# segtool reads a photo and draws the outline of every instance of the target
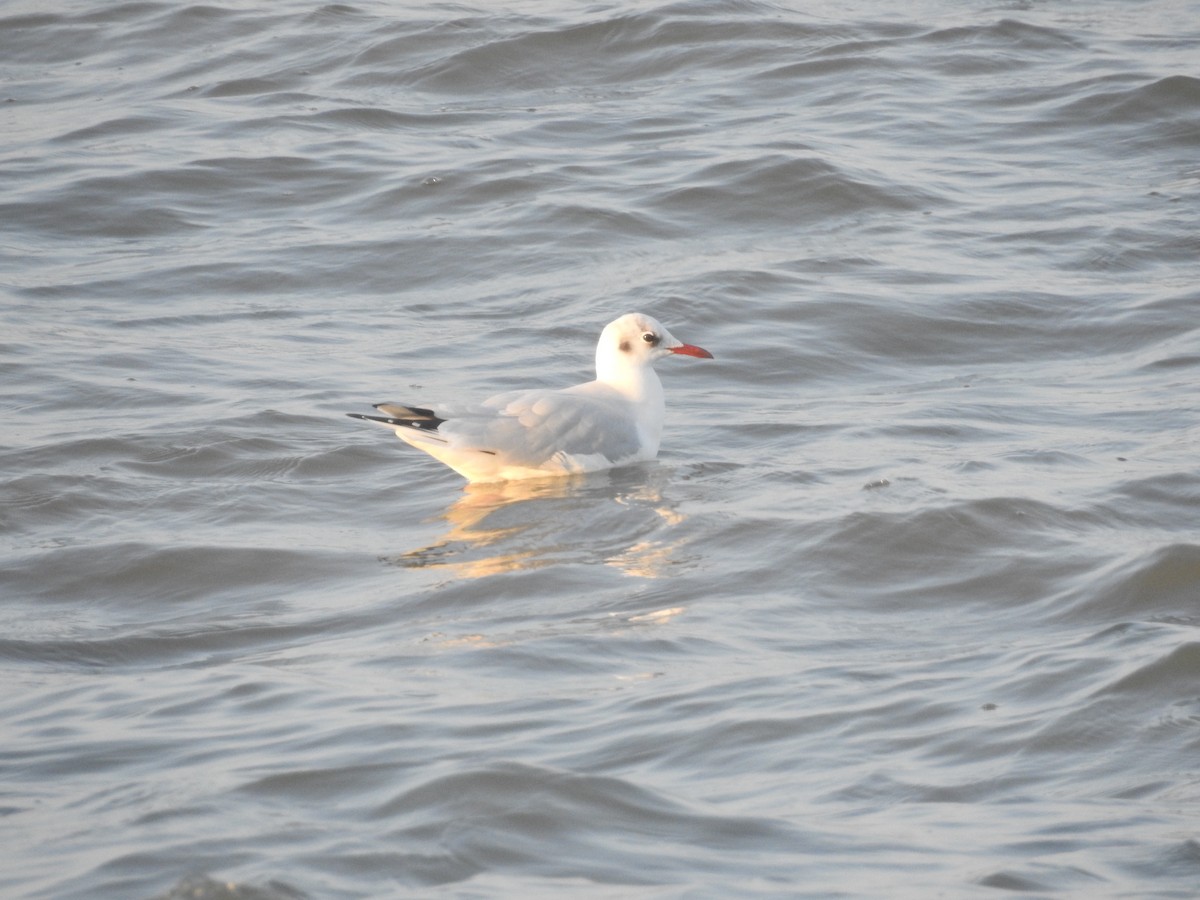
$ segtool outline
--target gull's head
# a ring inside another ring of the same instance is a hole
[[[672,336],[662,324],[652,317],[638,313],[630,313],[619,318],[607,325],[601,335],[596,354],[597,377],[602,381],[619,380],[619,373],[652,365],[657,359],[674,354],[705,358],[712,358],[712,354],[702,348],[681,342]]]

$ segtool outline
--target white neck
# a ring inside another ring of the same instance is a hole
[[[610,357],[602,361],[598,353],[597,364],[597,381],[622,394],[635,408],[638,426],[645,446],[651,456],[656,454],[660,443],[665,411],[665,401],[661,382],[652,365],[631,365],[624,359]]]

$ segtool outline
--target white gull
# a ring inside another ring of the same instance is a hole
[[[712,359],[708,350],[678,341],[654,317],[632,312],[605,326],[596,349],[596,380],[560,390],[539,389],[504,392],[478,404],[423,407],[384,403],[374,405],[383,416],[347,414],[392,428],[400,439],[424,451],[473,482],[492,482],[598,471],[656,458],[660,444],[665,406],[662,385],[652,365],[660,358],[673,354]]]

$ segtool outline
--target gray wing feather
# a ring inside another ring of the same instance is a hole
[[[455,410],[455,417],[439,408],[438,414],[450,417],[437,430],[456,446],[496,452],[513,464],[538,467],[560,451],[569,455],[600,454],[613,463],[632,457],[640,449],[640,438],[625,401],[621,399],[537,390],[506,393],[493,397],[474,410]]]

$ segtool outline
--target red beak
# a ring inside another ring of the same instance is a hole
[[[707,358],[712,359],[713,355],[708,351],[700,347],[688,344],[684,344],[680,346],[671,348],[670,349],[672,353],[701,358]]]

